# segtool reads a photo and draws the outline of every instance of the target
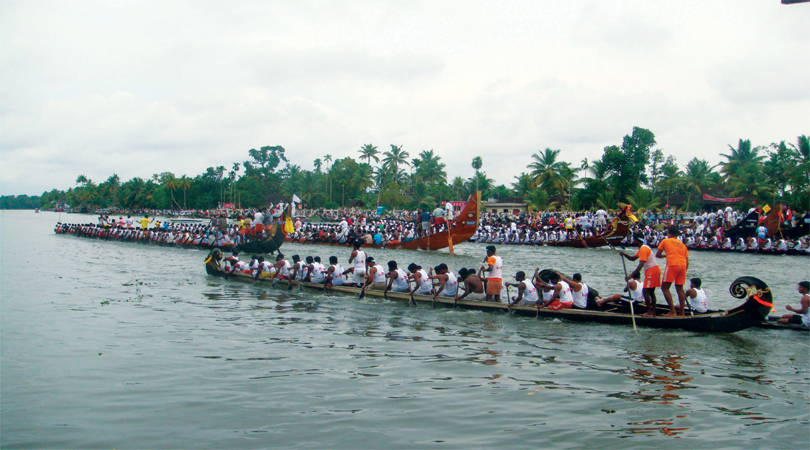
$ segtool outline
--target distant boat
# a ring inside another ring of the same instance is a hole
[[[39,208],[35,208],[35,213],[40,213],[40,209]]]
[[[185,224],[198,224],[203,222],[203,219],[194,218],[180,217],[173,217],[168,220],[172,223]]]

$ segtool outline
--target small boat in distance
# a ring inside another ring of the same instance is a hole
[[[169,217],[169,222],[173,223],[182,224],[199,224],[203,223],[203,219],[187,217],[171,217],[170,219]]]

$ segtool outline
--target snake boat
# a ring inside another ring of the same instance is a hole
[[[697,332],[730,333],[761,325],[772,309],[772,295],[768,286],[757,278],[745,276],[737,279],[731,284],[729,291],[733,297],[745,300],[742,304],[732,309],[721,311],[712,311],[702,314],[672,317],[646,317],[631,313],[629,304],[622,302],[606,304],[606,308],[602,310],[586,310],[574,309],[552,310],[527,306],[510,306],[506,304],[481,301],[459,300],[449,297],[438,297],[434,300],[432,296],[389,292],[369,289],[365,290],[365,296],[409,301],[415,305],[426,304],[433,306],[457,307],[494,312],[507,312],[526,316],[552,318],[576,322],[593,322],[607,324],[631,325],[634,321],[638,326],[669,329],[680,329]],[[329,286],[314,283],[260,278],[256,281],[250,274],[238,273],[226,273],[221,264],[222,252],[215,248],[205,259],[205,268],[208,275],[236,281],[263,283],[283,289],[295,289],[299,291],[303,288],[321,292],[359,296],[360,288],[344,286]]]

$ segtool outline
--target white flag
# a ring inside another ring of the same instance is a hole
[[[296,203],[301,203],[301,199],[294,194],[293,194],[292,198],[291,211],[291,217],[293,217],[296,215],[295,214]]]

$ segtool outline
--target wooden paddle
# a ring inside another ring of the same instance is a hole
[[[512,304],[511,296],[509,292],[509,284],[505,283],[506,290],[507,296],[507,312],[511,312],[511,308]]]
[[[634,300],[630,294],[629,304],[630,302],[631,315],[634,332],[638,333],[637,330],[634,312]],[[620,254],[620,258],[622,262],[623,267],[625,276],[625,280],[628,276],[626,267],[625,258]],[[626,281],[626,285],[628,289],[628,295],[629,293],[629,281]]]
[[[368,279],[367,278],[366,283],[364,283],[359,294],[358,299],[363,299],[365,295],[365,291],[368,284]]]

